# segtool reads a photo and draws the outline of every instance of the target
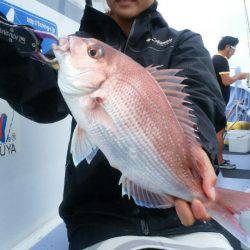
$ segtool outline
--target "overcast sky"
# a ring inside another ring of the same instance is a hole
[[[178,30],[185,29],[191,29],[191,30],[201,34],[205,45],[211,55],[217,52],[217,48],[218,42],[222,36],[229,35],[238,37],[240,41],[235,54],[230,60],[230,66],[233,68],[239,66],[245,71],[250,72],[250,62],[247,39],[247,31],[243,0],[158,0],[159,4],[159,8],[158,9],[164,17],[170,26]],[[250,15],[250,0],[246,0],[247,3],[248,15]]]

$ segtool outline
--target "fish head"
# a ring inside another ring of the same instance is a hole
[[[116,66],[117,58],[119,61],[119,52],[102,42],[92,38],[84,38],[73,36],[59,39],[59,45],[54,45],[53,50],[59,64],[58,79],[58,85],[67,104],[78,124],[85,128],[97,121],[114,130],[114,126],[112,120],[105,110],[105,104],[108,103],[108,96],[112,96],[112,89],[115,84],[115,81],[110,80],[116,72],[118,66]]]
[[[94,92],[99,89],[112,73],[112,67],[109,65],[114,54],[114,50],[110,47],[102,42],[92,38],[83,38],[74,36],[70,36],[66,38],[61,38],[59,41],[59,45],[54,45],[53,50],[58,61],[59,66],[58,79],[58,83],[61,90],[63,94],[67,94],[74,95],[74,94],[87,95]]]

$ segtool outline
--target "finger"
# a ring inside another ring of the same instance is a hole
[[[214,187],[216,183],[217,179],[215,172],[210,160],[205,152],[204,153],[204,163],[205,161],[204,167],[203,184],[203,189],[207,196],[209,198],[214,201],[215,201],[215,189]]]
[[[192,212],[195,218],[195,219],[200,220],[210,220],[211,218],[207,213],[205,208],[201,201],[200,201],[196,199],[191,203]]]
[[[214,187],[216,183],[217,178],[213,167],[210,160],[205,151],[201,149],[200,159],[197,161],[198,167],[200,171],[200,174],[203,180],[203,185],[202,183],[203,189],[208,198],[214,201],[215,199],[215,191]]]
[[[190,226],[194,224],[195,220],[195,219],[189,204],[186,202],[180,199],[176,199],[175,202],[175,208],[178,216],[182,224],[186,226]]]
[[[210,200],[215,201],[216,199],[216,195],[215,188],[211,185],[212,184],[208,182],[210,181],[203,181],[203,185],[202,183],[203,189],[204,191],[207,196]]]

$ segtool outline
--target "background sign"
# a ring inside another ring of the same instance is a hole
[[[14,110],[12,110],[6,102],[2,100],[0,100],[0,158],[9,156],[15,154],[17,151],[18,146],[19,136],[20,135],[18,131],[19,129],[19,122],[17,118],[16,120],[16,116]]]
[[[58,36],[57,26],[55,23],[48,20],[23,9],[12,4],[0,0],[0,12],[1,12],[6,16],[8,20],[16,24],[27,25],[32,27],[37,30],[41,31],[45,31],[50,33],[56,36]],[[51,49],[51,44],[56,42],[55,41],[51,39],[45,39],[42,44],[42,53],[45,53]]]

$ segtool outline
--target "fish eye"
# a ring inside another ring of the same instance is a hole
[[[91,58],[98,59],[104,56],[104,49],[102,47],[96,46],[91,46],[93,47],[89,47],[88,50],[88,54]]]
[[[95,57],[97,53],[98,52],[94,49],[90,49],[89,51],[89,55],[92,57]]]

